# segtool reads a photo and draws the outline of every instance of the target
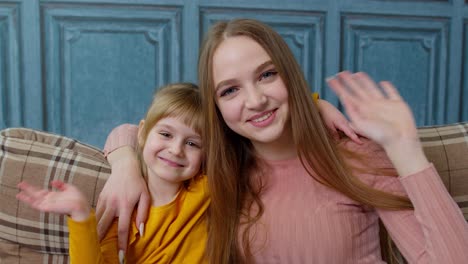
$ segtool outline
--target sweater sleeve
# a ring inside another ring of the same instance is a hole
[[[468,225],[457,205],[445,188],[439,175],[432,164],[427,168],[417,173],[397,178],[384,176],[378,178],[385,179],[377,182],[376,188],[393,193],[407,195],[414,206],[414,210],[407,210],[393,211],[378,209],[377,212],[393,240],[405,258],[411,263],[465,263],[468,259]]]
[[[433,164],[416,173],[409,175],[398,175],[390,160],[383,149],[377,144],[367,139],[363,139],[364,144],[359,145],[349,140],[345,141],[345,148],[360,154],[361,159],[350,161],[359,168],[369,168],[370,163],[375,170],[371,173],[358,173],[360,180],[376,189],[402,196],[408,197],[412,202],[414,209],[410,210],[392,210],[376,209],[377,213],[400,251],[409,263],[467,263],[468,257],[468,226],[461,211],[448,192]]]
[[[124,146],[129,146],[136,150],[137,142],[138,126],[131,124],[123,124],[114,128],[108,136],[103,150],[106,158],[108,154],[117,149]]]
[[[97,231],[97,226],[95,214],[92,212],[87,220],[81,222],[77,222],[70,218],[67,219],[69,230],[69,246],[70,262],[71,264],[84,263],[94,263],[98,264],[105,263],[119,263],[118,254],[117,229],[117,225],[115,221],[108,231],[106,235],[100,243],[99,241]]]

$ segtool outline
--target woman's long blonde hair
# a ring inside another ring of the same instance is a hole
[[[216,105],[215,98],[213,72],[213,54],[222,41],[232,36],[246,36],[257,42],[269,55],[288,90],[288,99],[292,130],[292,143],[297,149],[299,158],[311,177],[323,184],[336,190],[356,201],[373,207],[394,210],[411,207],[411,203],[407,198],[394,195],[373,189],[360,181],[350,173],[351,170],[344,161],[336,143],[330,137],[310,96],[310,91],[300,68],[288,46],[280,35],[270,27],[258,21],[247,19],[238,19],[227,22],[220,22],[213,26],[205,37],[199,58],[198,73],[201,90],[205,123],[203,139],[207,151],[206,172],[209,178],[209,187],[212,196],[209,219],[209,229],[207,253],[211,263],[228,263],[251,262],[252,256],[249,246],[248,229],[262,214],[263,208],[259,195],[261,191],[250,175],[258,168],[253,147],[249,140],[233,132],[226,124]],[[238,235],[240,220],[247,214],[247,227],[239,240]],[[254,203],[259,210],[257,214],[250,215],[250,208]],[[323,177],[315,177],[311,170]],[[242,245],[242,255],[238,246]]]

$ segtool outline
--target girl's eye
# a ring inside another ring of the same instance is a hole
[[[230,87],[225,89],[221,92],[220,97],[223,97],[231,94],[235,92],[236,90],[237,92],[237,88],[233,87]]]
[[[186,144],[192,147],[200,148],[200,145],[197,143],[193,141],[187,141],[187,143]]]
[[[274,70],[271,70],[267,71],[261,74],[259,79],[261,80],[277,75],[278,72]]]
[[[159,132],[160,135],[164,137],[169,137],[172,135],[170,133],[164,132]]]

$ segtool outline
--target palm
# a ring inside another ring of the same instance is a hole
[[[40,211],[57,213],[64,214],[72,214],[72,212],[86,201],[84,196],[76,187],[59,182],[57,182],[58,185],[53,187],[59,187],[59,191],[51,191],[44,189],[39,189],[26,183],[22,183],[18,186],[21,190],[17,198],[26,203],[32,207]]]
[[[357,132],[373,140],[382,145],[390,144],[396,140],[404,138],[417,138],[417,131],[413,116],[409,107],[406,103],[399,95],[395,88],[389,82],[382,82],[381,85],[385,92],[385,95],[372,80],[365,74],[362,73],[352,74],[345,72],[339,74],[337,78],[329,81],[330,86],[337,94],[340,98],[353,125]]]

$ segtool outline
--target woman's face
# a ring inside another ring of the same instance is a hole
[[[289,124],[288,93],[286,87],[266,51],[256,42],[248,37],[240,36],[226,38],[213,53],[213,74],[216,102],[225,122],[233,131],[246,138],[250,139],[257,151],[261,151],[262,147],[267,149],[274,145],[289,143],[291,139]]]

